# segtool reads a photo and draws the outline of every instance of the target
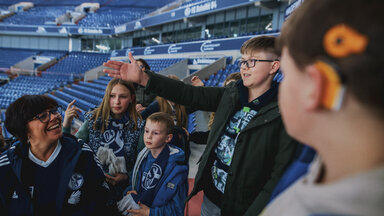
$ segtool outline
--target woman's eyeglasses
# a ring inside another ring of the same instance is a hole
[[[62,110],[63,109],[59,106],[60,107],[56,107],[52,109],[45,111],[44,112],[37,115],[30,120],[31,121],[37,119],[41,121],[42,123],[46,123],[50,120],[51,116],[51,114],[57,115],[55,114],[61,114]]]

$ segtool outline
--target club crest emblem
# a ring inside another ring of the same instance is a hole
[[[72,190],[78,190],[83,185],[84,181],[84,179],[82,175],[77,173],[74,173],[70,179],[69,184],[69,188]]]
[[[145,173],[144,171],[142,183],[142,187],[147,190],[154,188],[156,186],[162,175],[162,171],[161,167],[157,164],[153,164],[148,173]]]

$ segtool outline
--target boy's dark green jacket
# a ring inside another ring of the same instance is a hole
[[[297,144],[286,132],[282,121],[276,99],[275,99],[260,109],[256,115],[240,133],[237,139],[233,157],[228,173],[224,194],[222,200],[221,211],[222,215],[258,215],[266,205],[273,190],[283,173],[285,169],[291,161]],[[242,82],[233,82],[224,88],[218,87],[196,87],[147,71],[150,78],[146,87],[149,91],[154,92],[159,96],[166,98],[176,103],[182,104],[200,110],[216,112],[213,124],[208,139],[206,148],[199,162],[199,167],[196,175],[194,188],[189,197],[190,198],[205,187],[207,181],[212,181],[211,170],[215,148],[226,127],[227,123],[235,113],[240,109],[239,92],[238,86]]]

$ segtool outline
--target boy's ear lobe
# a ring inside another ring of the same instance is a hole
[[[307,75],[306,83],[303,85],[304,87],[303,91],[305,91],[305,107],[307,111],[312,111],[321,107],[322,99],[322,93],[324,90],[323,80],[321,72],[314,65],[310,65],[305,68],[306,77]]]
[[[172,140],[173,136],[173,134],[168,134],[165,142],[168,143]]]
[[[275,74],[280,68],[280,61],[274,61],[272,64],[272,68],[270,72],[270,74]]]

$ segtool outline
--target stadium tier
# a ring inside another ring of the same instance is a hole
[[[0,48],[0,57],[1,55],[0,62],[0,68],[7,69],[19,62],[31,56],[37,55],[40,52],[36,50],[16,49],[14,49]]]
[[[130,21],[139,19],[148,13],[152,11],[151,9],[141,8],[130,8],[110,7],[102,7],[93,13],[88,13],[84,19],[80,20],[79,25],[86,27],[112,27],[126,23]]]
[[[60,16],[66,13],[66,11],[70,11],[74,10],[74,6],[36,6],[31,8],[26,11],[20,12],[3,20],[4,25],[5,24],[16,25],[41,25],[51,23],[51,24],[55,24],[55,19]]]
[[[83,77],[85,72],[96,67],[100,66],[109,59],[109,54],[92,53],[76,52],[71,52],[68,56],[57,63],[53,66],[48,69],[45,73],[50,74],[65,75],[69,77],[78,78]]]
[[[24,95],[31,94],[43,94],[51,91],[60,87],[67,83],[67,81],[60,78],[56,76],[43,76],[42,77],[30,76],[20,76],[12,80],[8,83],[0,87],[0,109],[6,109],[9,105],[11,103],[18,98]]]

